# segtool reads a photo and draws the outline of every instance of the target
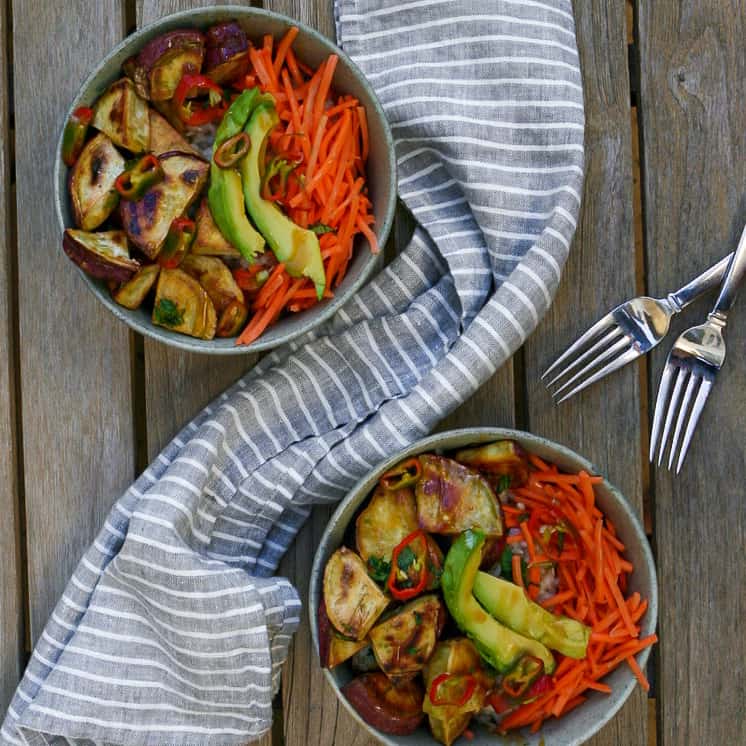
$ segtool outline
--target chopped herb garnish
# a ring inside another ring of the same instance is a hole
[[[401,571],[406,573],[409,568],[416,560],[416,555],[410,546],[406,545],[401,550],[397,558],[397,566]]]
[[[418,611],[414,611],[414,617],[416,626],[418,626],[422,624],[423,618],[422,614]]]
[[[557,542],[559,551],[562,552],[563,550],[565,539],[565,533],[566,532],[563,531],[559,532]]]
[[[501,476],[498,482],[498,492],[502,492],[510,488],[512,480],[510,475],[506,474]]]
[[[183,313],[173,301],[167,298],[161,298],[154,308],[154,321],[163,325],[173,327],[180,325],[183,320]]]
[[[409,646],[407,649],[407,653],[410,655],[416,655],[419,651],[419,649],[415,646]]]
[[[503,549],[500,560],[501,574],[503,577],[510,578],[512,573],[512,551],[509,545]]]
[[[335,232],[335,229],[328,225],[321,223],[316,223],[308,228],[317,235],[322,235],[328,233]]]
[[[385,582],[389,576],[390,570],[390,563],[381,557],[371,556],[368,560],[368,572],[371,578],[378,582]]]

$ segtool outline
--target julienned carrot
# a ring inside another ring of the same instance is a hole
[[[373,228],[372,204],[367,194],[365,168],[370,146],[365,108],[351,95],[337,96],[332,87],[339,56],[331,55],[314,71],[297,59],[292,48],[299,31],[293,26],[279,41],[265,35],[260,47],[250,47],[247,79],[254,78],[262,91],[273,95],[279,123],[269,137],[267,160],[276,156],[296,165],[276,203],[299,226],[313,228],[322,234],[320,242],[327,286],[323,297],[333,297],[333,291],[345,276],[357,235],[363,235],[374,254],[379,249]],[[268,279],[251,305],[255,312],[236,344],[244,344],[256,339],[283,311],[298,312],[318,303],[315,291],[307,280],[292,281],[283,270]],[[281,294],[284,299],[279,308],[277,299]]]
[[[289,278],[287,278],[279,290],[275,293],[267,306],[261,309],[254,315],[237,340],[237,344],[248,344],[256,340],[275,319],[281,313],[286,289],[289,284]]]
[[[631,669],[641,685],[644,691],[649,691],[650,685],[639,666],[634,656],[627,656],[625,660],[626,660]]]
[[[532,536],[528,528],[528,521],[524,521],[519,524],[520,528],[527,545],[530,561],[535,561],[536,553]]]
[[[521,587],[525,587],[524,584],[522,574],[521,558],[519,554],[513,554],[511,559],[512,577],[514,582]]]
[[[583,693],[590,689],[609,694],[612,688],[599,680],[626,661],[644,690],[650,686],[635,658],[637,654],[657,641],[655,634],[640,639],[639,621],[647,610],[648,603],[636,592],[625,598],[628,573],[632,572],[634,566],[622,556],[624,548],[611,521],[597,508],[593,487],[601,478],[584,473],[564,474],[534,455],[529,456],[533,469],[525,485],[510,492],[517,504],[504,506],[506,526],[519,528],[521,533],[508,536],[508,543],[525,542],[530,557],[528,594],[538,598],[535,571],[539,559],[554,561],[558,582],[556,595],[538,602],[553,613],[571,617],[591,627],[591,635],[586,657],[580,661],[558,655],[558,664],[552,677],[551,689],[510,712],[500,721],[499,728],[504,732],[529,726],[534,733],[548,717],[561,717],[586,699]],[[511,571],[515,583],[524,587],[520,553],[512,556]]]
[[[284,279],[287,275],[284,264],[280,262],[272,271],[262,287],[253,304],[253,308],[261,308],[267,305],[270,299],[279,289],[283,283]]]
[[[569,590],[561,593],[558,593],[551,597],[541,602],[541,605],[545,608],[549,609],[573,598],[575,594]]]
[[[298,27],[291,27],[285,35],[278,46],[276,55],[273,64],[276,76],[279,76],[284,64],[287,53],[299,32]]]

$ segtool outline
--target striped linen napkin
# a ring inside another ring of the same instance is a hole
[[[43,632],[2,726],[3,744],[240,744],[269,730],[281,667],[303,609],[292,584],[272,574],[314,504],[337,502],[361,476],[386,457],[429,432],[440,419],[480,387],[524,341],[551,303],[576,225],[583,179],[583,102],[571,0],[337,0],[338,37],[378,92],[395,135],[400,195],[419,223],[408,248],[322,329],[274,352],[185,427],[113,508],[95,542],[85,554]]]

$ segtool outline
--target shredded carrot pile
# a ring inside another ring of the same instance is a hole
[[[261,48],[250,48],[250,70],[241,87],[257,86],[274,97],[280,124],[270,133],[267,160],[278,155],[296,167],[289,174],[283,195],[272,197],[295,224],[320,231],[319,242],[326,275],[325,297],[330,297],[345,275],[352,254],[355,235],[362,233],[375,254],[379,250],[373,226],[372,206],[367,194],[365,168],[369,150],[368,129],[365,108],[351,95],[337,96],[332,87],[332,80],[338,60],[338,55],[331,55],[314,71],[296,59],[292,45],[298,33],[298,27],[292,27],[278,43],[269,35],[265,36]],[[286,310],[292,312],[304,311],[318,302],[311,280],[290,278],[284,268],[275,270],[267,282],[273,281],[272,292],[261,292],[253,304],[253,315],[236,344],[247,344],[254,340]]]
[[[646,692],[650,686],[634,655],[658,641],[655,634],[640,638],[640,622],[649,604],[636,592],[626,597],[628,575],[634,568],[623,556],[625,549],[611,520],[603,515],[596,505],[593,485],[602,480],[583,471],[578,474],[564,474],[531,454],[531,460],[535,469],[524,486],[510,491],[523,506],[504,505],[506,527],[520,529],[519,539],[526,542],[529,557],[527,573],[529,597],[537,599],[541,564],[552,562],[560,579],[557,594],[540,603],[554,613],[574,618],[592,628],[586,659],[577,660],[557,655],[559,662],[547,690],[506,715],[499,725],[504,732],[530,725],[532,734],[551,716],[560,717],[585,701],[588,689],[610,694],[611,688],[599,680],[625,661]],[[514,554],[512,569],[515,582],[524,585],[520,556]]]

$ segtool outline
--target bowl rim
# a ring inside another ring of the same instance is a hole
[[[318,542],[314,555],[309,582],[307,610],[316,662],[319,655],[319,646],[316,610],[319,604],[321,582],[323,577],[322,556],[329,543],[331,534],[352,502],[364,499],[370,490],[370,484],[384,472],[403,459],[439,447],[448,448],[447,442],[462,438],[473,438],[475,444],[504,439],[518,439],[525,443],[552,449],[562,457],[576,462],[589,473],[603,476],[602,484],[630,522],[634,536],[640,547],[645,567],[650,578],[650,589],[644,627],[649,629],[648,634],[652,634],[658,626],[658,583],[654,557],[639,517],[625,496],[589,460],[568,447],[543,436],[512,428],[482,426],[452,429],[433,434],[414,442],[396,453],[368,472],[346,494],[330,517]],[[629,671],[627,681],[615,690],[616,698],[602,717],[592,722],[580,736],[564,746],[580,746],[605,726],[624,705],[637,684],[635,677]],[[342,694],[330,669],[322,668],[323,674],[338,700],[357,723],[381,743],[390,746],[399,746],[399,742],[390,739],[387,735],[369,725]],[[645,669],[652,647],[648,646],[639,655],[640,668]]]
[[[382,248],[390,235],[395,213],[398,188],[395,150],[390,125],[377,95],[365,75],[347,54],[336,43],[306,24],[283,14],[257,7],[223,4],[189,9],[169,14],[129,34],[106,54],[80,85],[62,121],[55,151],[53,176],[56,214],[61,235],[66,229],[63,206],[68,191],[57,187],[68,180],[61,181],[63,164],[60,156],[65,126],[83,95],[93,84],[112,58],[162,26],[176,22],[191,22],[207,14],[251,18],[268,18],[298,27],[300,33],[309,36],[326,48],[329,54],[338,54],[366,92],[382,125],[390,175],[388,196],[377,235],[378,243]],[[344,290],[318,309],[316,318],[269,340],[262,341],[262,337],[248,345],[211,346],[214,340],[202,340],[157,327],[150,322],[146,323],[120,306],[79,267],[74,267],[83,278],[86,287],[114,316],[135,331],[169,346],[189,352],[212,355],[243,355],[276,348],[318,327],[332,317],[365,283],[382,260],[382,252],[377,255],[369,251],[365,261],[358,275]]]

